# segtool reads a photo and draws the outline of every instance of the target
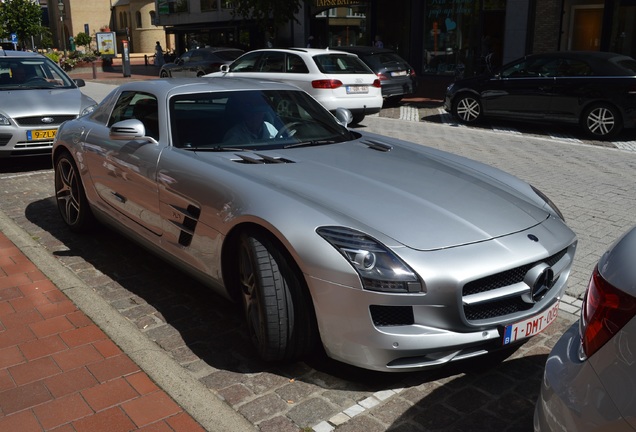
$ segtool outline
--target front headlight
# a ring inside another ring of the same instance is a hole
[[[555,214],[557,216],[562,220],[565,221],[565,219],[563,215],[556,205],[554,204],[550,198],[549,198],[542,192],[538,189],[531,185],[530,185],[533,190],[550,208]]]
[[[422,284],[414,271],[390,250],[376,240],[361,232],[343,227],[320,227],[315,231],[333,246],[345,257],[360,276],[364,289],[375,291],[395,293],[422,293]]]
[[[0,113],[0,125],[5,125],[9,126],[11,124],[8,117]]]

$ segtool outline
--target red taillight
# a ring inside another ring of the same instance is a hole
[[[343,84],[341,81],[333,79],[328,79],[330,80],[316,80],[312,81],[312,86],[313,88],[322,89],[335,89],[342,86]]]
[[[382,73],[378,73],[377,75],[380,81],[384,80],[388,80],[389,78],[385,75]]]
[[[415,77],[416,75],[416,73],[414,69],[411,69],[410,71],[410,75],[411,77]]]
[[[375,79],[372,85],[372,86],[377,88],[381,88],[381,84],[380,79]]]
[[[600,274],[596,266],[585,294],[581,316],[580,330],[583,349],[588,358],[592,355],[625,326],[636,314],[636,299],[611,285]]]

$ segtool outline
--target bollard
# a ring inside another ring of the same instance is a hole
[[[93,79],[96,79],[97,77],[97,71],[95,62],[92,62],[92,75]]]
[[[145,66],[148,66],[148,56],[146,53],[144,56]]]

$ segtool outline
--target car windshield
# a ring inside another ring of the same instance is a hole
[[[173,145],[180,148],[211,151],[265,150],[339,143],[353,139],[353,134],[336,120],[334,116],[306,93],[295,90],[267,90],[265,91],[244,91],[218,92],[178,95],[171,98],[169,104]]]
[[[321,54],[313,57],[314,61],[318,67],[320,71],[326,74],[366,74],[373,73],[357,56],[342,54]]]
[[[66,75],[62,69],[49,59],[44,57],[18,58],[6,57],[8,58],[0,58],[0,90],[27,90],[45,88],[66,88],[75,87],[73,81]]]

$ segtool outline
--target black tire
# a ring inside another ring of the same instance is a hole
[[[261,358],[266,361],[291,361],[301,358],[314,348],[316,335],[313,310],[308,299],[308,291],[286,257],[264,234],[245,233],[240,236],[238,259],[238,279],[240,286],[249,334]]]
[[[365,114],[355,114],[353,115],[352,124],[356,125],[361,123],[364,119],[365,118]]]
[[[604,140],[610,139],[618,135],[621,131],[623,127],[621,116],[617,109],[607,104],[597,104],[586,109],[581,119],[581,125],[586,134],[595,139]]]
[[[160,76],[160,78],[166,78],[170,77],[170,76],[167,71],[161,71]]]
[[[70,230],[76,232],[84,232],[93,227],[95,220],[88,203],[81,179],[76,165],[69,152],[64,152],[56,157],[54,168],[55,194],[58,209],[63,220]]]
[[[480,122],[482,116],[482,107],[479,98],[469,93],[464,93],[457,96],[453,102],[452,111],[453,115],[457,118],[460,123],[468,124]]]

